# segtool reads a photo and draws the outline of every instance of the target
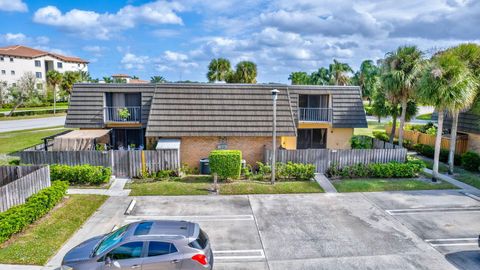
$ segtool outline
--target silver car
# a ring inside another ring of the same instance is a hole
[[[92,238],[82,243],[71,250],[63,257],[61,270],[104,270],[117,269],[160,270],[186,269],[190,270],[205,269],[211,270],[213,266],[213,255],[207,234],[195,223],[184,221],[161,221],[147,220],[128,224],[108,234]]]

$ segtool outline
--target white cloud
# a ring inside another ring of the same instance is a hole
[[[121,61],[122,65],[123,63],[124,68],[129,69],[142,70],[144,69],[146,64],[150,63],[150,58],[147,56],[140,56],[130,53],[126,53],[123,57]]]
[[[133,28],[140,24],[149,24],[153,25],[166,24],[173,24],[182,25],[184,21],[176,14],[184,9],[178,2],[156,1],[138,6],[127,5],[119,10],[115,13],[99,13],[92,11],[73,9],[64,13],[54,6],[48,6],[38,9],[35,13],[33,18],[34,22],[53,26],[67,32],[79,35],[85,38],[109,39],[117,33],[124,30]]]
[[[48,44],[49,42],[49,38],[45,36],[31,37],[28,36],[22,33],[6,33],[4,34],[0,34],[0,43],[10,45],[30,45],[35,46]]]
[[[28,10],[27,4],[25,3],[21,0],[0,0],[0,11],[10,11],[23,12],[27,12]]]
[[[97,45],[93,46],[84,46],[82,49],[85,51],[94,53],[98,53],[102,52],[105,48]]]

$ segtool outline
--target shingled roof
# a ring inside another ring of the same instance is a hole
[[[61,60],[66,62],[83,63],[87,63],[89,62],[78,57],[70,56],[65,56],[60,54],[49,52],[44,51],[28,47],[20,45],[12,45],[14,46],[0,47],[0,55],[20,57],[29,58],[35,58],[43,56],[48,55],[55,57]]]
[[[277,132],[279,136],[296,136],[296,129],[292,109],[288,95],[287,90],[273,85],[210,84],[209,84],[158,84],[152,102],[146,132],[146,136],[245,136],[271,136],[272,128],[272,104],[271,89],[276,88],[280,91],[277,102]]]
[[[463,112],[459,114],[458,123],[458,131],[471,133],[480,134],[480,115],[475,114],[471,112]],[[447,114],[447,118],[445,119],[444,128],[450,128],[452,124],[452,119]]]

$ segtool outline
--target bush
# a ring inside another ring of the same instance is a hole
[[[470,171],[478,171],[480,166],[480,155],[474,152],[468,151],[462,155],[461,160],[462,166],[466,169]]]
[[[239,179],[241,171],[241,166],[242,154],[240,150],[215,150],[210,153],[209,158],[210,170],[212,174],[216,173],[220,179]]]
[[[71,184],[81,184],[96,185],[108,182],[111,176],[111,170],[112,169],[100,166],[84,165],[72,166],[56,164],[50,166],[50,175],[52,181],[67,181]]]
[[[419,153],[425,156],[433,159],[434,157],[435,148],[433,146],[421,144],[415,144],[414,146],[413,144],[413,149]],[[449,150],[443,149],[440,150],[440,155],[439,160],[446,163],[448,162]],[[454,154],[454,165],[458,166],[462,164],[462,159],[461,155],[457,154]]]
[[[9,239],[14,234],[20,232],[27,226],[46,214],[61,200],[66,193],[68,185],[67,182],[60,181],[52,182],[51,187],[43,189],[29,197],[24,204],[13,207],[2,213],[0,213],[0,243],[2,243]]]
[[[173,170],[160,170],[153,176],[157,179],[164,179],[172,177],[176,177],[177,175],[177,173]]]
[[[289,162],[287,163],[276,163],[276,179],[281,181],[284,180],[288,180],[307,181],[315,177],[315,166],[312,164],[306,164]]]
[[[372,133],[374,137],[380,140],[387,142],[389,141],[389,137],[387,133],[384,131],[373,131]]]
[[[412,178],[418,176],[418,173],[425,167],[425,163],[423,161],[416,159],[409,159],[406,163],[393,162],[387,163],[374,163],[366,165],[364,164],[357,164],[340,168],[335,164],[330,167],[327,171],[327,175],[331,178],[362,178],[366,177],[381,178]]]
[[[354,149],[372,149],[373,145],[372,142],[372,138],[368,136],[356,135],[351,137],[351,148]]]

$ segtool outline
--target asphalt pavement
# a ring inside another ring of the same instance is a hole
[[[56,126],[63,126],[65,123],[66,116],[57,116],[59,117],[54,117],[40,118],[32,119],[10,120],[0,121],[0,132],[4,132],[21,130],[41,128],[46,128]]]

